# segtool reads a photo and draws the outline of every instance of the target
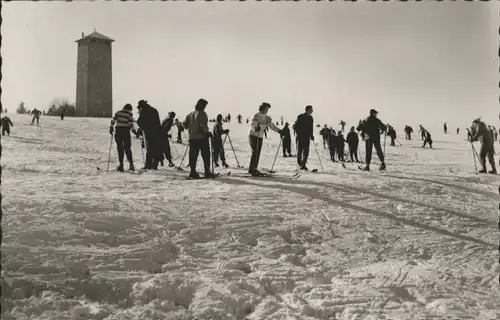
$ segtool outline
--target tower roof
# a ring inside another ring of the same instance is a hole
[[[85,39],[99,39],[111,42],[114,42],[114,40],[104,35],[99,33],[94,30],[92,33],[84,37],[82,32],[82,38],[76,41],[77,42],[79,42]]]

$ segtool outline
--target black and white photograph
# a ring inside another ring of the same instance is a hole
[[[1,52],[0,182],[1,320],[267,320],[500,319],[500,207],[500,139],[500,33],[500,3],[492,1],[2,1]]]

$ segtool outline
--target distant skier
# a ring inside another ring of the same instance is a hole
[[[419,125],[419,132],[421,136],[421,140],[424,141],[426,137],[425,132],[425,128],[421,125]]]
[[[338,140],[338,138],[336,132],[333,128],[330,128],[329,145],[330,157],[333,162],[336,162],[335,156],[337,152]]]
[[[231,121],[231,114],[228,114],[227,117],[227,122],[230,123]]]
[[[246,121],[247,125],[249,122],[249,118],[247,118]]]
[[[319,132],[323,139],[323,145],[325,149],[327,148],[329,136],[330,134],[330,130],[327,126],[326,123],[323,128]]]
[[[312,140],[314,144],[314,123],[312,115],[313,109],[311,105],[305,106],[305,112],[299,115],[295,123],[295,129],[297,133],[296,141],[297,143],[297,161],[299,166],[301,170],[308,170],[307,166],[306,166],[309,154],[310,148],[310,141]]]
[[[222,135],[226,135],[229,134],[229,129],[223,130],[223,117],[220,113],[218,116],[217,114],[216,122],[213,127],[212,148],[212,155],[215,167],[219,167],[219,162],[218,164],[219,157],[222,162],[222,166],[225,168],[229,167],[226,161],[224,149]]]
[[[189,178],[194,179],[200,179],[200,177],[196,170],[197,159],[200,152],[203,160],[204,168],[204,178],[214,178],[215,176],[213,172],[211,172],[210,165],[210,147],[209,140],[212,136],[208,127],[208,117],[205,111],[208,102],[204,99],[199,99],[195,106],[195,110],[188,115],[183,123],[184,127],[188,130],[189,136],[189,159],[190,173]]]
[[[425,132],[425,138],[424,143],[422,147],[425,147],[428,143],[429,145],[429,147],[432,148],[432,143],[433,143],[431,134],[430,133],[428,130],[423,131]]]
[[[489,173],[493,174],[497,174],[496,166],[494,158],[494,143],[490,133],[487,128],[484,122],[482,122],[480,118],[473,120],[473,125],[475,129],[475,134],[470,141],[473,142],[481,139],[481,148],[479,154],[480,163],[482,168],[478,173],[486,173],[486,159],[487,157],[491,167]]]
[[[447,123],[445,122],[443,126],[444,132],[444,134],[447,134],[448,130]]]
[[[182,134],[184,130],[184,128],[181,122],[177,119],[175,119],[175,123],[174,123],[177,129],[177,143],[182,144]]]
[[[346,138],[348,145],[351,162],[354,162],[359,163],[358,156],[358,151],[359,139],[358,135],[355,131],[355,127],[353,126],[352,126]]]
[[[456,132],[457,135],[459,135],[460,131],[460,129],[461,128],[457,127]]]
[[[281,131],[280,135],[282,140],[282,143],[283,157],[292,157],[291,150],[291,135],[290,131],[289,124],[287,121]]]
[[[337,152],[339,160],[339,161],[344,162],[345,160],[345,143],[346,141],[343,135],[342,131],[339,131],[337,137]]]
[[[346,123],[346,122],[342,120],[340,122],[341,128],[342,133],[345,129]]]
[[[37,127],[39,124],[40,115],[43,113],[35,108],[31,113],[31,115],[33,115],[32,121],[31,124],[32,126],[36,120]]]
[[[9,137],[10,135],[10,127],[13,127],[13,124],[11,120],[8,116],[5,116],[1,118],[0,125],[2,128],[2,136],[6,136],[5,135],[6,132]]]
[[[365,133],[366,159],[366,166],[362,170],[366,171],[370,171],[370,166],[372,155],[372,150],[374,146],[378,156],[381,163],[379,170],[385,170],[386,166],[382,149],[380,142],[380,136],[381,132],[385,132],[387,130],[387,126],[380,121],[377,116],[378,112],[372,108],[370,111],[370,116],[363,121],[358,127],[361,131]]]
[[[413,132],[413,128],[410,126],[406,126],[405,128],[406,140],[411,140],[411,136]]]
[[[284,117],[282,116],[280,118],[281,124],[283,127],[284,123]]]
[[[64,108],[61,108],[60,112],[60,116],[61,120],[64,120],[65,112]]]
[[[172,156],[171,151],[170,140],[171,136],[170,131],[174,123],[174,119],[176,115],[175,112],[169,112],[168,117],[164,119],[161,125],[162,129],[162,136],[161,134],[162,140],[162,147],[163,145],[162,151],[166,160],[169,162],[169,167],[175,167],[175,165],[172,161]],[[164,162],[162,158],[160,161],[161,166],[164,166]]]
[[[391,126],[389,124],[388,127],[387,135],[390,137],[391,141],[390,145],[393,146],[395,146],[395,141],[397,137],[395,129]]]
[[[112,136],[114,132],[114,138],[116,143],[117,149],[118,154],[119,164],[116,170],[120,172],[124,172],[124,166],[123,164],[124,156],[125,154],[129,163],[129,171],[133,171],[135,170],[133,162],[133,158],[131,148],[131,139],[130,130],[137,136],[139,135],[134,126],[134,120],[132,111],[133,109],[130,104],[126,104],[123,108],[115,113],[111,121],[109,131]]]
[[[238,124],[241,124],[242,122],[242,116],[240,113],[237,117]]]
[[[271,107],[269,103],[263,102],[259,108],[259,112],[255,114],[250,125],[249,140],[252,151],[252,153],[248,173],[254,176],[263,176],[264,174],[257,170],[262,147],[264,131],[269,127],[270,128],[281,135],[282,131],[274,124],[271,117],[267,115],[268,112]]]
[[[136,124],[141,128],[145,142],[146,152],[146,156],[144,170],[157,170],[159,162],[163,159],[162,134],[162,130],[161,123],[157,109],[148,104],[146,100],[139,100],[137,108],[139,111],[139,116]]]

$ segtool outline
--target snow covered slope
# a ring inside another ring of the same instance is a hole
[[[435,137],[435,149],[421,149],[419,140],[407,141],[400,137],[404,147],[386,147],[388,171],[365,173],[348,163],[346,169],[328,161],[327,151],[318,145],[325,171],[314,174],[304,174],[298,179],[251,179],[234,176],[222,176],[215,180],[186,181],[186,173],[167,168],[139,175],[105,172],[109,146],[108,119],[65,119],[42,117],[40,127],[28,126],[28,116],[11,115],[14,126],[12,136],[2,138],[3,152],[4,237],[3,252],[5,286],[3,294],[4,319],[267,319],[498,319],[500,315],[497,218],[499,176],[475,175],[471,148],[462,136]],[[249,160],[248,125],[229,124],[232,140],[240,163],[247,167]],[[260,168],[271,168],[279,137],[271,131],[264,145]],[[292,173],[297,165],[294,158],[279,158],[274,170]],[[174,163],[180,163],[186,145],[173,144]],[[142,156],[138,140],[133,139],[133,152],[138,168]],[[314,148],[310,156],[309,168],[321,168]],[[229,165],[237,166],[230,146],[225,144]],[[111,169],[116,168],[116,151],[113,143]],[[231,168],[233,174],[244,171]]]

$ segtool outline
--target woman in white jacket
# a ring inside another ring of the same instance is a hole
[[[268,112],[271,107],[269,103],[263,102],[259,108],[259,112],[255,114],[252,120],[249,135],[249,140],[252,152],[249,169],[249,173],[253,176],[262,176],[263,174],[257,170],[258,165],[262,147],[264,132],[267,128],[269,128],[277,133],[281,133],[281,131],[273,122],[271,117],[267,115]]]

